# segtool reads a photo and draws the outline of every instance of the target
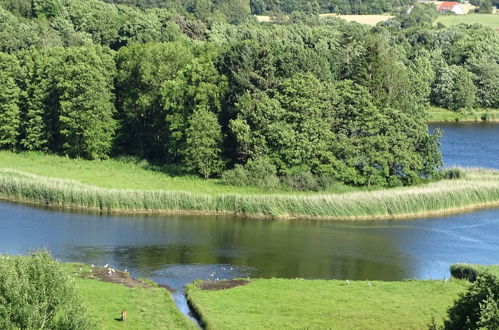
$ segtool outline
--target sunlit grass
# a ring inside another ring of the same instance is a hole
[[[448,26],[456,25],[461,23],[466,24],[477,24],[477,23],[493,28],[499,28],[499,15],[495,14],[469,14],[467,15],[442,15],[437,18],[436,23],[441,23]]]
[[[117,329],[197,329],[197,326],[177,309],[170,295],[165,289],[156,287],[147,288],[143,287],[127,287],[121,284],[106,282],[88,278],[92,268],[88,265],[73,263],[62,263],[62,267],[74,281],[77,292],[80,296],[96,329],[108,330]],[[22,256],[14,256],[0,255],[0,263],[11,262],[19,258],[26,258]],[[122,310],[127,310],[128,314],[127,320],[123,322],[119,320]]]
[[[210,194],[225,194],[229,193],[244,194],[271,194],[276,192],[254,187],[240,187],[223,184],[219,179],[212,179],[206,180],[194,175],[172,175],[167,170],[150,164],[146,161],[139,161],[131,159],[117,160],[111,159],[99,161],[92,161],[81,159],[74,159],[35,152],[28,152],[16,153],[5,151],[0,151],[0,169],[11,169],[53,178],[76,180],[81,183],[104,188],[152,190],[181,190],[187,192]],[[341,192],[354,191],[359,189],[338,183],[331,187],[330,191]],[[278,192],[283,194],[298,193],[283,190]],[[301,192],[299,194],[311,194]]]
[[[429,110],[429,122],[471,122],[494,121],[499,121],[499,110],[495,109],[477,109],[472,112],[464,113],[457,112],[437,107],[431,107]]]
[[[188,320],[176,307],[168,293],[165,289],[159,288],[129,288],[121,284],[102,282],[97,280],[76,278],[76,284],[77,288],[84,302],[100,330],[102,329],[197,329],[193,322]],[[127,320],[123,322],[116,320],[120,318],[122,309],[127,309],[128,315]]]
[[[203,291],[194,284],[189,285],[187,289],[188,298],[199,314],[208,329],[427,329],[433,318],[437,324],[441,324],[448,309],[461,292],[465,291],[467,283],[459,280],[443,281],[404,281],[400,282],[358,281],[337,281],[289,279],[252,280],[247,285],[221,291]]]
[[[0,172],[0,197],[21,202],[28,202],[59,207],[69,207],[106,212],[119,211],[123,212],[225,214],[259,217],[290,218],[359,219],[393,218],[461,211],[471,207],[481,207],[499,202],[499,171],[482,169],[463,169],[464,176],[459,179],[441,181],[415,187],[410,187],[339,194],[291,195],[276,194],[268,195],[216,194],[199,194],[179,191],[107,189],[83,184],[73,180],[55,179],[2,168]]]

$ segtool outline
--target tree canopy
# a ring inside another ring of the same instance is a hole
[[[457,111],[499,106],[499,33],[480,25],[462,25],[446,28],[429,25],[435,14],[432,8],[416,4],[411,11],[404,10],[394,19],[373,28],[332,18],[318,18],[314,13],[325,11],[343,11],[353,13],[399,11],[403,3],[396,1],[301,1],[152,1],[0,0],[0,148],[15,150],[36,150],[92,159],[123,155],[145,158],[164,164],[175,164],[205,177],[221,175],[224,169],[263,169],[263,178],[270,174],[290,178],[327,177],[333,180],[356,185],[391,185],[410,184],[433,177],[442,161],[438,149],[439,133],[430,134],[425,123],[428,105],[436,105]],[[289,20],[272,24],[261,24],[249,18],[250,10],[254,13],[294,13]]]

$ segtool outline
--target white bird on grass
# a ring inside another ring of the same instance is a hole
[[[368,280],[368,286],[371,287],[372,287],[372,285]]]
[[[348,286],[350,283],[350,281],[348,279],[345,281]]]

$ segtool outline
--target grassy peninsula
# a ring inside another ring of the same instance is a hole
[[[257,279],[229,289],[224,289],[229,283],[220,282],[217,287],[201,282],[194,283],[187,287],[188,298],[207,329],[270,329],[274,328],[305,329],[425,329],[434,320],[438,325],[445,319],[447,310],[462,292],[466,290],[467,282],[459,280],[441,281],[410,281],[392,282],[364,281],[314,280],[292,279]]]
[[[228,215],[284,219],[359,220],[402,218],[456,213],[496,205],[499,201],[499,171],[483,169],[462,169],[460,178],[440,181],[418,186],[365,191],[309,193],[276,192],[271,194],[222,185],[218,182],[196,178],[170,178],[148,170],[122,164],[123,172],[131,173],[118,179],[111,177],[115,170],[106,172],[107,162],[86,161],[38,154],[30,154],[30,161],[26,162],[26,155],[1,152],[0,157],[0,197],[5,200],[66,208],[74,208],[88,211],[161,214],[189,214]],[[163,177],[164,189],[152,185],[153,179],[147,178]],[[137,189],[138,179],[142,177],[143,189]],[[211,187],[220,187],[211,193],[205,191]],[[81,180],[69,180],[70,175]],[[102,175],[91,178],[94,172]],[[100,180],[107,173],[107,179]]]
[[[470,112],[459,112],[448,110],[443,108],[435,107],[431,107],[429,110],[429,122],[485,122],[483,121],[492,122],[499,122],[499,110],[495,109],[476,109]]]

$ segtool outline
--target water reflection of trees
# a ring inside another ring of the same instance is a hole
[[[409,277],[411,259],[398,249],[395,236],[377,234],[367,226],[347,226],[342,224],[303,222],[248,221],[227,218],[207,219],[186,218],[162,219],[153,218],[145,220],[142,230],[134,226],[134,230],[140,230],[139,241],[127,246],[121,246],[108,249],[81,249],[83,260],[107,257],[122,265],[152,272],[158,271],[172,264],[228,264],[236,266],[249,266],[256,269],[254,276],[261,277],[343,278],[356,279],[376,279],[395,280]],[[147,236],[155,237],[154,244],[147,244]],[[158,236],[164,237],[162,242],[158,241]]]

